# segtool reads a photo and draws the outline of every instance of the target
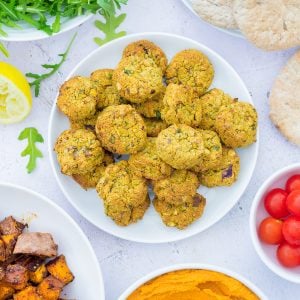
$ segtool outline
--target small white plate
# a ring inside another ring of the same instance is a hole
[[[19,22],[22,29],[18,29],[5,26],[1,28],[6,32],[8,36],[0,36],[0,40],[9,41],[20,41],[18,42],[27,41],[31,41],[43,39],[58,35],[62,33],[66,32],[82,24],[92,18],[94,14],[88,14],[80,16],[70,19],[66,18],[62,20],[61,28],[59,32],[52,35],[48,35],[48,34],[31,26],[24,22]],[[51,21],[53,18],[49,20]]]
[[[300,174],[300,162],[286,167],[277,171],[264,182],[257,192],[252,204],[250,214],[250,228],[251,238],[255,249],[258,255],[268,268],[279,276],[283,278],[292,282],[300,284],[300,266],[293,268],[287,268],[281,265],[277,259],[276,255],[277,245],[268,245],[261,242],[259,238],[257,233],[257,229],[261,221],[265,218],[269,216],[264,207],[264,199],[267,194],[271,189],[278,188],[285,188],[285,184],[288,178],[296,174]]]
[[[55,102],[51,113],[49,127],[49,148],[51,164],[56,178],[62,190],[67,198],[82,215],[97,227],[111,234],[128,240],[147,243],[161,243],[179,240],[192,236],[210,227],[222,218],[237,202],[246,188],[252,175],[256,162],[258,150],[258,141],[249,147],[238,150],[241,160],[241,169],[238,181],[233,186],[208,189],[200,186],[199,192],[207,198],[207,204],[203,216],[185,230],[180,230],[165,226],[152,206],[148,210],[142,220],[127,227],[118,226],[104,214],[102,202],[95,190],[85,191],[71,178],[62,174],[53,149],[57,137],[65,130],[69,128],[69,120],[57,108]],[[115,68],[121,58],[123,49],[130,43],[142,39],[147,39],[159,45],[170,59],[178,52],[185,49],[192,48],[202,51],[208,56],[215,69],[215,76],[212,87],[219,87],[232,96],[243,100],[252,103],[248,90],[242,80],[230,65],[216,53],[205,46],[188,38],[164,33],[141,33],[143,34],[130,35],[116,40],[97,49],[77,65],[69,75],[67,79],[75,75],[89,76],[91,72],[99,68]]]
[[[65,255],[69,266],[75,277],[74,281],[67,286],[64,290],[64,298],[83,300],[81,299],[98,300],[104,300],[105,298],[102,274],[96,256],[87,238],[79,227],[72,218],[59,207],[47,198],[28,189],[10,184],[0,182],[0,220],[11,215],[20,220],[25,220],[29,225],[29,231],[48,232],[52,234],[55,241],[58,245],[58,252]]]
[[[193,8],[190,0],[182,0],[182,1],[186,7],[190,10],[199,18],[203,21],[217,29],[223,32],[236,37],[245,39],[245,37],[241,32],[239,29],[230,29],[224,28],[217,26],[214,25],[208,22],[203,19],[197,14]]]
[[[187,264],[180,264],[166,267],[155,271],[143,277],[131,285],[117,300],[126,300],[134,291],[145,283],[161,275],[165,274],[169,272],[187,269],[197,269],[208,270],[217,272],[222,273],[236,279],[242,283],[247,287],[254,293],[262,300],[266,300],[268,299],[259,288],[249,281],[240,275],[234,272],[221,267],[210,265],[204,264],[191,263]]]

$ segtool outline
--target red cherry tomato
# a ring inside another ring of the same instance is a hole
[[[300,218],[295,216],[290,216],[283,222],[282,231],[284,238],[289,244],[297,246],[300,246]]]
[[[284,243],[280,245],[277,250],[277,257],[279,261],[283,266],[288,267],[295,267],[300,265],[300,247],[289,245],[288,243]]]
[[[300,174],[297,174],[292,176],[287,180],[286,185],[285,190],[289,193],[294,190],[300,190]]]
[[[286,201],[287,209],[288,209],[290,213],[294,214],[296,216],[300,217],[300,190],[293,190],[288,196]]]
[[[259,227],[258,232],[260,239],[264,242],[268,244],[274,244],[272,245],[280,244],[284,239],[283,240],[282,228],[283,222],[280,220],[275,219],[271,217],[268,217],[262,221]]]
[[[289,215],[286,205],[287,192],[284,190],[279,188],[275,188],[268,193],[264,200],[264,202],[265,208],[269,214],[273,217],[278,219],[283,218]]]

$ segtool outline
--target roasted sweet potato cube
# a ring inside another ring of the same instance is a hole
[[[41,283],[43,279],[47,277],[48,273],[47,269],[46,268],[45,264],[41,264],[35,271],[30,271],[29,274],[30,281],[35,284],[37,284]]]
[[[11,216],[8,217],[7,217],[2,221],[0,223],[0,233],[3,235],[9,235],[13,234],[18,236],[19,235],[21,234],[25,227],[25,225],[24,224],[17,221]]]
[[[4,262],[6,259],[6,250],[4,242],[0,239],[0,262]]]
[[[66,285],[72,281],[73,281],[74,277],[68,266],[64,255],[60,255],[60,256],[47,263],[47,269],[50,274],[60,280],[65,285]]]
[[[17,238],[17,234],[8,234],[6,235],[2,235],[1,238],[4,243],[5,247],[5,252],[6,258],[10,256],[13,252],[14,248],[16,244]]]
[[[9,298],[13,295],[15,291],[12,287],[6,286],[2,286],[0,282],[0,300],[5,300]]]
[[[25,288],[27,285],[29,279],[29,275],[27,269],[20,265],[16,264],[12,265],[8,265],[5,272],[5,276],[2,282],[6,283],[13,288],[17,290],[21,290]]]
[[[38,294],[44,299],[42,300],[58,300],[62,291],[64,284],[60,281],[51,275],[47,277],[38,285],[37,290]]]
[[[13,298],[15,300],[43,300],[43,298],[39,296],[37,292],[37,288],[32,286],[28,286],[23,290],[14,295]]]

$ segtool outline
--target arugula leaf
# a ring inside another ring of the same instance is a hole
[[[2,43],[0,41],[0,51],[2,52],[4,56],[9,57],[9,52],[8,51]]]
[[[38,143],[43,143],[44,141],[43,137],[42,136],[35,127],[28,127],[23,130],[20,134],[18,138],[18,140],[23,140],[27,139],[28,140],[28,144],[26,148],[22,151],[21,156],[23,157],[29,155],[29,161],[26,167],[27,168],[27,172],[30,173],[36,168],[36,162],[37,158],[42,158],[43,156],[42,152],[36,147],[35,143],[40,142]]]
[[[81,15],[91,13],[96,14],[99,10],[101,14],[114,15],[116,12],[116,8],[119,10],[122,4],[127,4],[127,0],[0,0],[0,27],[3,25],[13,27],[19,27],[20,21],[24,21],[32,27],[45,32],[49,35],[60,31],[61,25],[63,18],[71,19]],[[5,35],[4,31],[0,29],[0,35]]]
[[[68,54],[75,39],[77,35],[77,33],[75,33],[68,45],[66,50],[63,54],[58,54],[61,58],[60,62],[59,62],[55,64],[42,64],[43,69],[47,69],[51,70],[50,72],[42,74],[28,73],[25,74],[27,77],[35,79],[33,81],[29,83],[31,87],[34,87],[35,93],[35,97],[38,97],[39,95],[41,83],[44,80],[48,78],[58,71],[59,69],[66,59]]]
[[[126,14],[122,14],[118,16],[107,14],[103,14],[103,16],[105,20],[105,22],[98,20],[95,21],[95,25],[98,29],[104,33],[105,37],[103,38],[95,37],[94,40],[99,46],[101,46],[106,43],[113,40],[126,35],[125,31],[116,32],[117,29],[125,19],[126,18]]]

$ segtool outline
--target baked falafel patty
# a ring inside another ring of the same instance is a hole
[[[90,118],[96,113],[96,102],[97,90],[93,82],[88,78],[80,76],[76,76],[66,81],[61,87],[59,91],[59,95],[57,101],[57,106],[66,116],[75,121]]]
[[[161,159],[176,169],[188,169],[200,164],[204,150],[204,146],[202,136],[198,131],[184,124],[178,125],[173,125],[162,131],[159,134],[156,142],[158,154]]]
[[[123,154],[134,154],[141,150],[145,146],[147,137],[146,128],[142,118],[131,105],[118,105],[116,106],[110,106],[104,109],[99,115],[96,125],[96,132],[102,146],[107,150],[114,153]]]
[[[244,147],[248,146],[256,141],[257,123],[257,113],[254,107],[250,103],[240,102],[236,102],[232,104],[221,108],[216,118],[215,125],[216,130],[220,137],[222,141],[226,146],[234,148]]]
[[[57,154],[57,158],[59,163],[61,167],[61,172],[67,175],[80,174],[84,174],[90,172],[96,168],[97,166],[101,164],[104,156],[104,152],[101,146],[99,141],[96,136],[92,131],[84,129],[73,130],[71,129],[63,132],[57,139],[54,149]]]
[[[182,84],[194,88],[197,92],[199,96],[205,93],[211,84],[214,76],[214,70],[212,65],[207,56],[203,53],[195,49],[188,49],[177,53],[173,58],[167,68],[166,73],[166,79],[168,84],[173,83],[178,84]]]

